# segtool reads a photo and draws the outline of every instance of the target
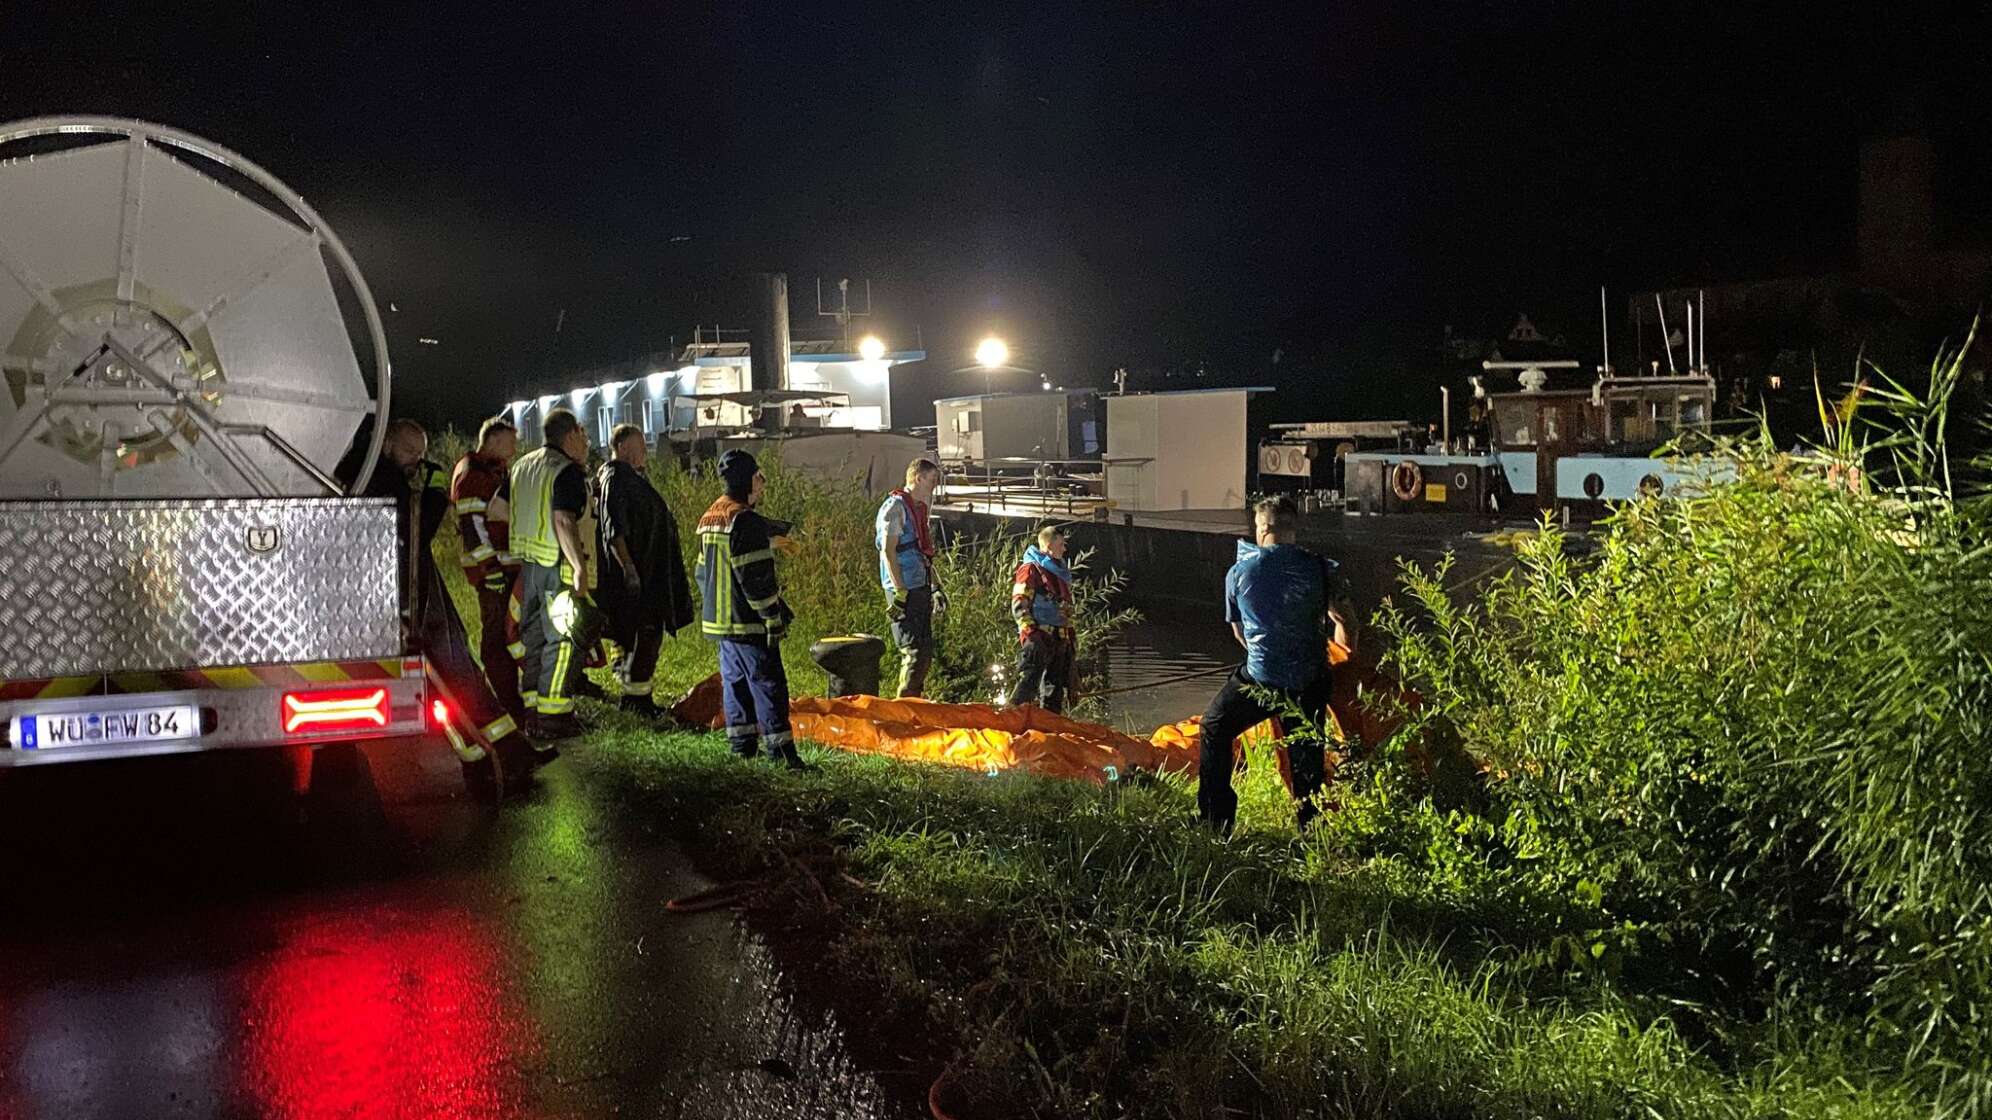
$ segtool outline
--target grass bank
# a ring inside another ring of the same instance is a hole
[[[1929,1114],[1908,1089],[1851,1061],[1832,1024],[1761,1033],[1717,1057],[1687,1041],[1665,1016],[1627,1001],[1600,979],[1546,981],[1514,966],[1512,948],[1536,923],[1345,857],[1323,838],[1299,839],[1267,758],[1244,778],[1240,832],[1227,844],[1192,826],[1192,793],[1172,780],[1109,790],[1014,774],[997,778],[825,751],[812,754],[821,771],[799,776],[731,759],[715,735],[662,735],[615,725],[578,747],[613,763],[633,786],[630,803],[657,814],[722,875],[786,874],[829,847],[852,878],[820,875],[836,916],[824,951],[847,982],[890,990],[965,1041],[963,1061],[1000,1115],[1092,1116],[1905,1117]]]

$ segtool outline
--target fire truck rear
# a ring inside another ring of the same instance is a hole
[[[241,156],[182,132],[138,122],[100,118],[45,118],[0,126],[0,717],[0,768],[137,755],[277,745],[312,746],[426,733],[445,703],[406,644],[398,591],[411,559],[398,551],[394,504],[359,497],[379,452],[379,422],[348,486],[333,475],[366,418],[385,420],[391,377],[382,323],[361,274],[337,236],[298,195]]]

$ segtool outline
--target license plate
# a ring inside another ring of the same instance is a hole
[[[37,750],[119,743],[145,742],[191,738],[200,735],[199,711],[192,705],[169,706],[19,715],[11,720],[11,742],[16,749]]]

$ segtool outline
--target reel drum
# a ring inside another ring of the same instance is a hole
[[[364,418],[386,413],[391,377],[384,331],[369,290],[344,245],[301,197],[247,159],[189,134],[139,121],[66,116],[0,124],[0,499],[320,496],[346,492],[331,476]],[[364,487],[378,453],[384,427],[377,423],[353,489]]]

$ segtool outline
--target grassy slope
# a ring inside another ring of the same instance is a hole
[[[1192,827],[1190,791],[1170,783],[1108,791],[1016,774],[997,778],[822,751],[822,772],[798,777],[730,759],[714,735],[658,736],[626,726],[599,731],[583,749],[629,776],[638,803],[653,807],[693,847],[743,870],[792,866],[791,857],[832,844],[865,889],[828,879],[845,916],[831,950],[853,978],[890,985],[960,1032],[977,1067],[1007,1078],[1020,1100],[1053,1115],[1215,1115],[1225,1107],[1253,1115],[1668,1116],[1905,1116],[1925,1114],[1909,1096],[1841,1074],[1828,1050],[1791,1043],[1726,1071],[1690,1049],[1663,1020],[1637,1015],[1604,988],[1525,993],[1486,959],[1501,941],[1501,919],[1403,893],[1379,869],[1349,866],[1295,836],[1269,765],[1247,776],[1241,834],[1227,845]]]

